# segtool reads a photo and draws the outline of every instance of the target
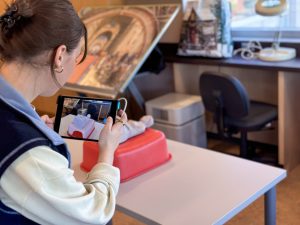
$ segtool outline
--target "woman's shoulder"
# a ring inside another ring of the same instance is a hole
[[[29,119],[12,109],[0,100],[0,134],[1,140],[0,145],[1,143],[0,160],[0,166],[3,166],[5,162],[2,160],[10,158],[12,159],[14,155],[19,155],[34,147],[42,145],[50,145],[49,142],[50,142],[40,130],[36,129],[34,125],[30,123]]]
[[[8,105],[4,102],[0,100],[0,123],[1,125],[0,130],[0,134],[2,141],[4,136],[10,137],[10,139],[15,139],[13,140],[19,139],[24,140],[22,139],[27,138],[30,136],[34,137],[39,136],[43,136],[42,132],[41,132],[37,129],[36,128],[27,117],[15,109]]]
[[[35,139],[46,140],[44,141],[48,140],[43,133],[39,130],[32,124],[27,119],[16,116],[11,115],[1,114],[1,110],[0,112],[0,125],[1,123],[0,131],[0,135],[2,144],[1,144],[3,147],[4,143],[10,143],[15,146],[22,143]]]

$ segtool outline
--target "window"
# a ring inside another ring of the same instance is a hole
[[[262,16],[255,13],[255,6],[256,0],[230,0],[232,8],[232,30],[234,40],[242,41],[251,39],[263,41],[272,41],[274,36],[276,32],[281,31],[281,41],[290,42],[300,42],[300,7],[299,0],[288,0],[289,6],[285,13],[280,16]]]

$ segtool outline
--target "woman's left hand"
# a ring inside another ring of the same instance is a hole
[[[44,115],[42,116],[41,117],[41,118],[49,128],[54,129],[54,125],[55,117],[50,118],[48,115]]]
[[[117,119],[115,124],[113,124],[113,119],[110,117],[107,118],[107,121],[103,129],[101,130],[98,143],[100,151],[99,155],[98,162],[104,162],[112,165],[114,157],[114,153],[118,146],[120,142],[124,124],[127,122],[127,117],[126,113],[121,110],[118,114],[119,119]]]

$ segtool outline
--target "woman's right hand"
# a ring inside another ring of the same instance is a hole
[[[113,165],[114,153],[120,142],[120,140],[123,130],[123,123],[117,121],[114,125],[113,123],[113,119],[110,117],[108,117],[105,125],[101,131],[100,134],[98,143],[100,151],[99,154],[98,162],[103,162]],[[127,116],[125,112],[121,117],[121,121],[127,122]]]

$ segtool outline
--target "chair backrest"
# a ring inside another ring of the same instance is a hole
[[[97,121],[98,119],[98,111],[96,105],[92,103],[90,103],[87,108],[87,115],[90,114],[91,118],[92,119]]]
[[[214,72],[204,72],[200,77],[199,81],[200,93],[206,109],[207,110],[214,113],[218,110],[218,107],[221,107],[224,114],[224,116],[228,116],[234,118],[241,118],[248,115],[250,104],[249,98],[246,90],[240,81],[236,78],[232,76],[225,74]]]

